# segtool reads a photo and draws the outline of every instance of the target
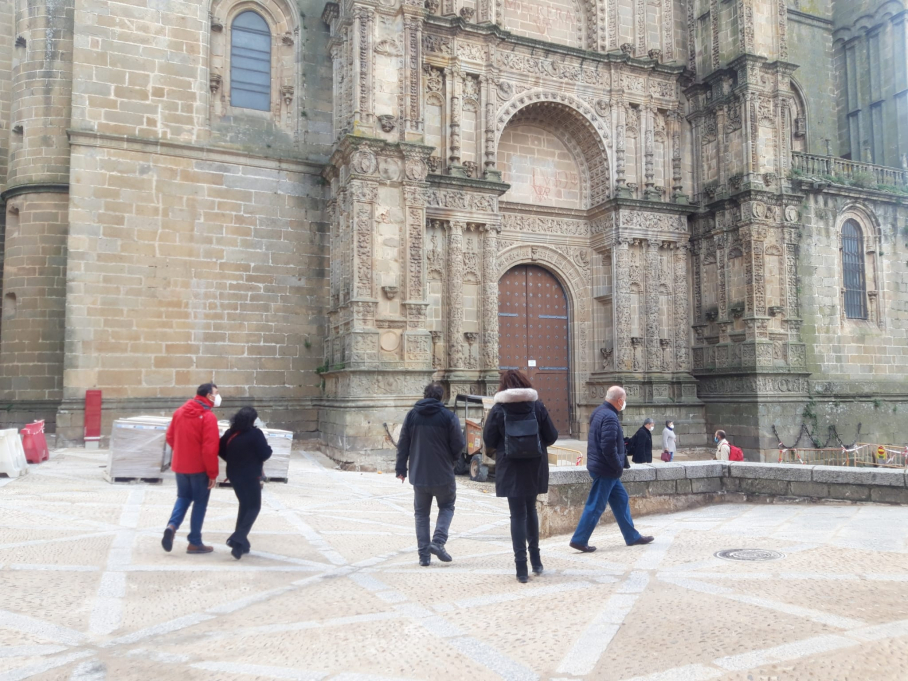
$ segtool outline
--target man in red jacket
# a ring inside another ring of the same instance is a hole
[[[221,398],[215,383],[205,383],[198,387],[196,396],[188,401],[174,413],[166,435],[166,440],[173,450],[172,469],[176,475],[178,497],[162,540],[162,546],[169,553],[172,549],[174,536],[192,504],[187,554],[211,553],[213,548],[202,543],[201,531],[211,490],[215,485],[218,474],[219,429],[212,409],[220,406]]]

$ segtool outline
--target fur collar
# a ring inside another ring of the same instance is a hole
[[[532,389],[509,389],[496,394],[494,398],[495,403],[507,403],[532,402],[538,400],[538,394],[536,390]]]

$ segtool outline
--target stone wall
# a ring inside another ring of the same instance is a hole
[[[629,495],[632,515],[636,517],[651,514],[673,512],[710,504],[751,502],[764,503],[876,503],[908,505],[907,469],[857,468],[735,462],[694,462],[635,466],[623,473],[622,482]],[[573,532],[578,523],[592,482],[586,469],[559,470],[550,472],[549,491],[538,500],[541,535],[551,536]],[[605,513],[599,524],[614,523],[614,515]]]

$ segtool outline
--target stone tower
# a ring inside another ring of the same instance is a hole
[[[2,339],[0,343],[0,389],[25,417],[47,418],[52,425],[63,390],[64,323],[66,288],[70,153],[67,132],[70,125],[73,45],[73,4],[71,0],[16,3],[12,79],[8,176],[5,193],[6,221],[3,275]]]

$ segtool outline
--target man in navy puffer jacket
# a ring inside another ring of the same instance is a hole
[[[654,537],[641,535],[634,527],[630,512],[628,496],[620,480],[624,468],[625,454],[623,430],[618,418],[618,412],[623,410],[626,405],[626,392],[619,386],[612,386],[607,393],[605,402],[592,413],[588,437],[587,468],[593,483],[579,523],[570,543],[571,547],[583,552],[593,552],[597,548],[587,544],[607,504],[611,507],[627,546],[652,543]]]

